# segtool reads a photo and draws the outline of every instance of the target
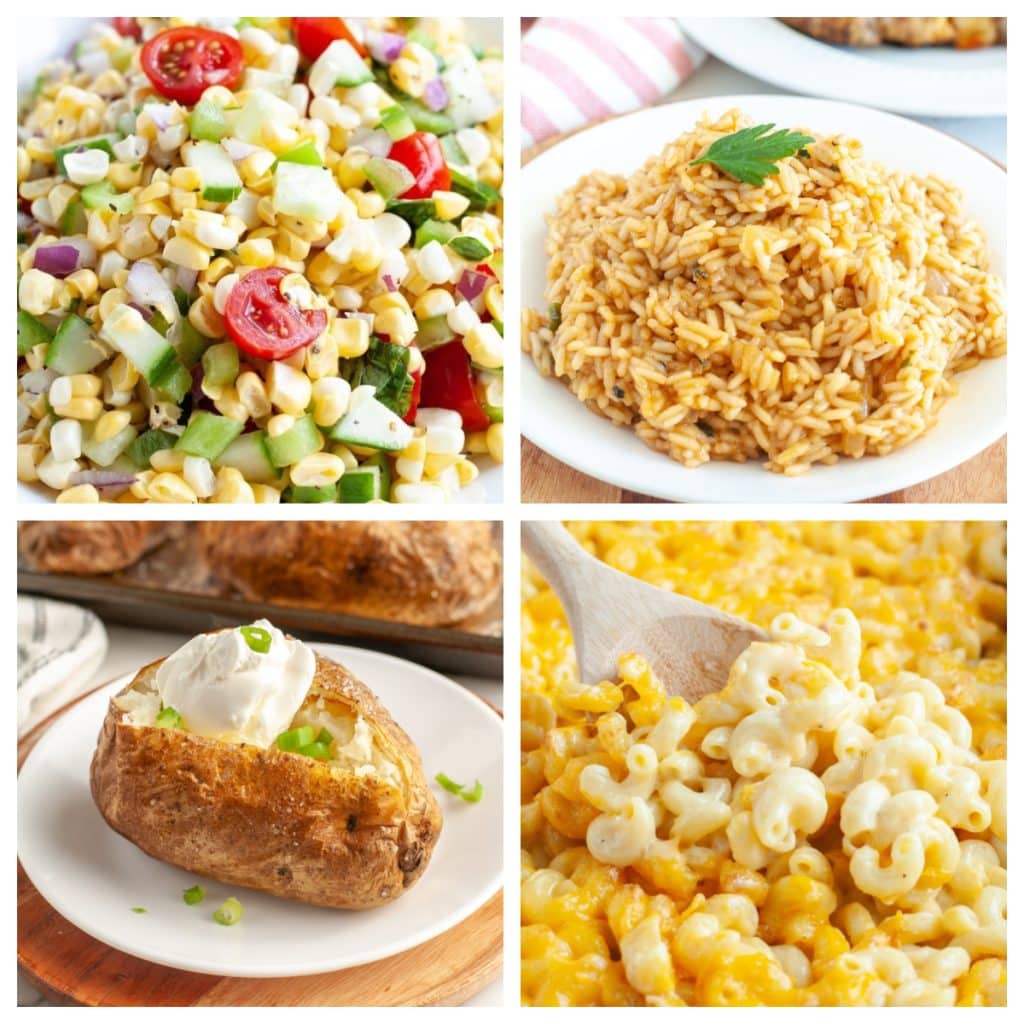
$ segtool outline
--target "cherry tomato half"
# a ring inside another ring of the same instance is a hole
[[[322,310],[303,310],[292,304],[280,293],[280,283],[289,272],[279,267],[270,267],[250,271],[230,290],[225,310],[225,321],[228,333],[237,346],[244,352],[261,359],[280,360],[311,344],[327,328],[327,314]]]
[[[361,43],[356,39],[342,18],[333,17],[321,18],[292,18],[292,28],[296,45],[302,54],[310,61],[315,61],[333,41],[341,39],[349,42],[361,57],[365,57],[367,52]]]
[[[242,47],[236,39],[223,33],[194,26],[184,26],[163,31],[144,44],[141,55],[142,68],[155,88],[162,96],[185,105],[192,105],[198,102],[203,92],[210,86],[219,85],[232,89],[241,80],[244,61]]]
[[[486,429],[490,424],[490,420],[476,396],[469,357],[460,339],[431,350],[424,355],[426,367],[424,371],[419,404],[426,408],[444,408],[453,410],[461,414],[464,431],[477,431]]]
[[[393,143],[388,158],[402,164],[414,175],[415,183],[398,198],[405,199],[429,199],[436,190],[449,190],[451,183],[451,173],[445,162],[438,137],[430,133],[419,131]]]
[[[417,371],[410,374],[413,384],[409,408],[406,414],[403,418],[406,423],[410,425],[414,423],[421,396],[423,375],[422,371]]]
[[[141,27],[136,18],[130,17],[114,17],[112,20],[114,29],[123,37],[141,40]]]

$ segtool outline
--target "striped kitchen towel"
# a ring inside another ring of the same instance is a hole
[[[577,19],[546,17],[537,19],[523,34],[521,53],[521,115],[522,145],[524,150],[551,136],[561,134],[611,115],[652,105],[685,81],[705,59],[705,53],[687,38],[676,21],[670,18],[607,18]]]
[[[107,634],[102,622],[94,613],[71,604],[34,597],[19,596],[17,610],[18,700],[18,736],[22,736],[50,715],[88,690],[107,650]]]

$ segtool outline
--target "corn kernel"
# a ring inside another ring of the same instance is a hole
[[[336,444],[331,447],[331,452],[341,458],[347,471],[358,468],[359,462],[355,454],[346,446],[342,444]]]
[[[94,421],[103,413],[103,403],[97,398],[82,397],[84,398],[74,398],[60,406],[54,405],[53,410],[56,415],[63,418],[70,418],[85,421]]]
[[[115,161],[110,164],[105,176],[119,192],[127,192],[140,184],[142,175],[142,164]]]
[[[338,422],[348,409],[351,391],[350,385],[343,378],[332,376],[316,380],[312,386],[312,394],[314,422],[321,427],[329,427]]]
[[[211,262],[209,267],[201,274],[201,281],[211,284],[218,284],[227,276],[231,275],[235,268],[231,261],[225,257],[218,257]]]
[[[385,200],[376,192],[360,192],[356,201],[356,205],[359,217],[367,220],[375,217],[385,212],[386,206]]]
[[[479,475],[479,467],[469,459],[463,458],[455,464],[460,486],[464,487],[473,482]]]
[[[260,504],[279,504],[281,499],[281,494],[279,490],[267,484],[252,484],[251,489],[253,493],[255,503]]]
[[[251,238],[238,245],[238,256],[243,265],[260,268],[272,265],[274,260],[274,248],[272,242],[267,238]]]
[[[447,314],[455,305],[455,299],[449,291],[439,288],[430,288],[417,298],[414,307],[415,316],[420,321]]]
[[[186,455],[183,451],[170,448],[154,451],[150,457],[150,467],[158,472],[173,473],[181,473],[184,468]]]
[[[503,463],[503,433],[504,427],[503,423],[493,423],[487,430],[486,434],[487,446],[488,452],[495,461],[499,463]]]
[[[339,358],[336,339],[332,332],[326,331],[304,350],[304,362],[305,370],[310,379],[315,382],[323,378],[336,377],[339,369]]]
[[[344,318],[339,317],[335,319],[331,327],[331,332],[335,339],[338,353],[341,358],[356,358],[365,354],[369,346],[370,334],[370,327],[366,320],[358,317]]]
[[[170,175],[170,186],[175,189],[179,189],[188,192],[196,192],[201,191],[204,185],[201,172],[197,167],[187,166],[173,168]]]
[[[408,312],[398,309],[389,309],[376,315],[374,324],[375,330],[378,334],[387,335],[392,343],[404,346],[410,345],[416,335],[418,328],[415,318]]]
[[[421,482],[417,483],[405,482],[397,482],[392,489],[391,498],[393,502],[401,504],[442,504],[447,502],[447,496],[443,488],[433,483]]]
[[[435,211],[437,219],[445,221],[455,220],[467,211],[471,199],[458,193],[440,190],[435,192],[431,195],[435,205]]]
[[[271,364],[266,375],[267,392],[272,404],[282,412],[296,416],[301,416],[311,402],[311,383],[307,375],[279,361]]]
[[[243,424],[249,419],[249,410],[240,400],[236,387],[228,385],[222,389],[219,397],[214,400],[214,406],[223,416]]]
[[[255,503],[255,495],[252,487],[244,478],[240,471],[233,467],[222,467],[217,474],[216,489],[211,500],[216,503],[243,503],[250,504]]]
[[[503,342],[495,327],[490,323],[477,323],[463,336],[463,344],[472,361],[485,369],[496,369],[503,366]]]
[[[493,284],[486,289],[484,296],[486,309],[496,321],[504,321],[503,293],[501,286],[497,284]]]
[[[93,440],[100,443],[110,440],[131,424],[131,417],[129,413],[122,409],[105,412],[96,422],[93,431]]]
[[[114,391],[131,392],[139,381],[139,373],[126,357],[122,354],[118,354],[112,362],[109,372],[110,381]]]
[[[23,443],[17,445],[17,477],[20,482],[34,482],[38,480],[37,466],[43,455],[44,447],[39,444]]]
[[[271,411],[271,402],[262,379],[253,370],[240,373],[236,381],[236,386],[238,398],[248,411],[250,417],[254,419],[261,419],[269,415]]]
[[[305,486],[316,487],[328,486],[337,482],[345,472],[345,464],[341,458],[328,452],[321,451],[307,456],[291,466],[289,475],[292,483],[298,486]]]
[[[56,499],[56,503],[98,503],[100,499],[98,490],[91,484],[81,484],[79,485],[70,487],[59,494]]]
[[[375,313],[381,313],[391,309],[395,309],[407,313],[411,311],[407,299],[399,292],[385,292],[373,297],[368,304],[369,309]]]
[[[275,437],[283,435],[295,425],[295,418],[287,414],[279,414],[270,418],[266,425],[266,430],[269,437]]]
[[[199,499],[211,498],[216,489],[216,478],[212,467],[208,459],[202,457],[189,455],[184,458],[183,475],[185,480]]]
[[[210,264],[212,251],[193,240],[179,234],[165,243],[163,250],[163,256],[164,260],[190,270],[201,271],[206,270]]]
[[[467,453],[474,454],[488,454],[487,430],[483,430],[467,434],[464,448]]]
[[[18,294],[18,303],[20,308],[33,315],[38,316],[45,315],[51,308],[56,297],[59,285],[57,279],[48,274],[34,268],[27,271],[22,277],[19,283]]]
[[[226,329],[223,317],[217,312],[211,296],[203,295],[192,304],[189,311],[188,318],[193,327],[206,337],[215,338],[224,336]]]
[[[185,503],[192,504],[197,503],[197,496],[190,486],[176,473],[162,472],[155,475],[151,480],[146,490],[146,496],[152,501],[160,503]]]

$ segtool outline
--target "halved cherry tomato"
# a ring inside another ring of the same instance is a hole
[[[410,400],[409,408],[403,419],[408,424],[414,423],[420,401],[422,389],[423,371],[417,371],[410,374],[413,384]]]
[[[194,26],[184,26],[163,31],[144,44],[141,55],[142,68],[157,91],[165,97],[185,105],[196,104],[208,87],[220,84],[231,90],[241,80],[244,60],[241,44],[236,39],[223,33]]]
[[[341,39],[349,42],[361,57],[366,57],[367,51],[351,32],[342,18],[333,17],[321,18],[292,18],[292,27],[296,45],[302,54],[310,61],[315,61],[333,41]]]
[[[241,350],[255,357],[270,360],[284,359],[311,343],[325,331],[327,324],[327,314],[322,310],[303,310],[292,304],[280,293],[280,283],[289,272],[278,266],[249,271],[230,291],[225,310],[225,321],[228,333]]]
[[[416,182],[398,198],[405,199],[429,199],[436,190],[449,190],[451,183],[451,173],[445,162],[438,137],[430,133],[419,131],[393,143],[387,158],[403,164],[413,175]]]
[[[123,37],[141,40],[141,27],[136,18],[128,17],[114,17],[112,20],[114,29]]]
[[[424,353],[425,365],[419,404],[426,408],[444,408],[453,410],[461,414],[464,431],[477,431],[486,429],[491,423],[476,395],[469,356],[460,340],[456,340]]]
[[[494,270],[487,264],[480,264],[475,267],[476,272],[490,277],[496,279],[497,276]]]

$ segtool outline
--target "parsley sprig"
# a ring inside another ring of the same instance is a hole
[[[783,129],[775,131],[773,122],[745,128],[715,141],[701,157],[691,161],[691,166],[706,163],[712,163],[731,176],[745,183],[758,186],[762,185],[767,175],[779,174],[779,167],[774,161],[796,154],[816,139],[808,135]]]

